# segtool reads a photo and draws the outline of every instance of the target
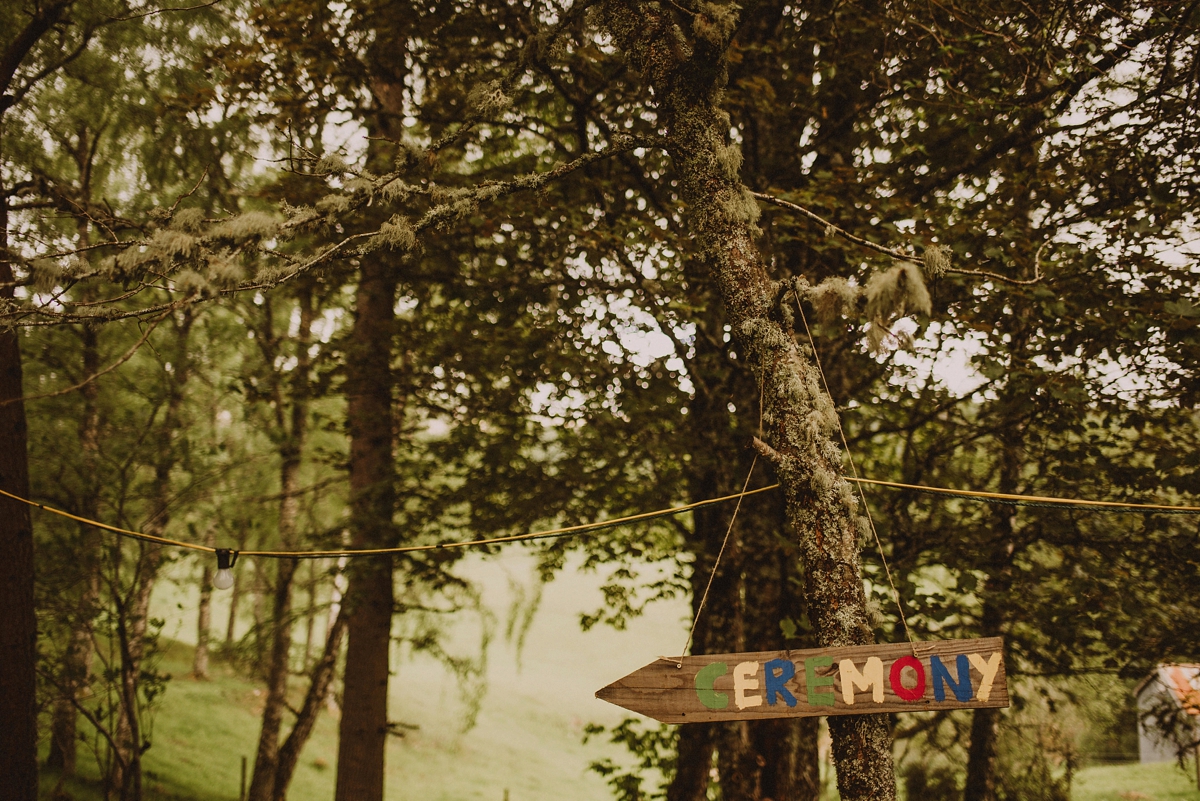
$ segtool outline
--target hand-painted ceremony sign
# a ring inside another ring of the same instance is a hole
[[[818,649],[662,658],[597,691],[596,697],[666,723],[683,723],[828,715],[861,714],[1009,706],[1001,637],[967,640],[949,640]]]

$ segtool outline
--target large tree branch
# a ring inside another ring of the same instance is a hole
[[[15,99],[9,94],[13,78],[21,63],[46,33],[56,24],[74,0],[52,0],[52,2],[36,13],[12,41],[0,57],[0,115],[15,103]]]

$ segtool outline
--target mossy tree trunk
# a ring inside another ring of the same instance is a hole
[[[728,142],[729,116],[718,106],[726,74],[724,49],[735,26],[729,6],[716,10],[729,17],[691,19],[695,39],[681,30],[669,6],[610,1],[601,7],[601,21],[652,90],[662,129],[667,131],[666,147],[680,176],[680,192],[690,208],[690,226],[712,269],[737,345],[763,387],[763,429],[775,468],[785,490],[788,520],[799,539],[809,617],[822,646],[864,645],[874,641],[866,610],[859,553],[862,530],[854,490],[841,476],[841,454],[836,444],[836,410],[824,389],[811,355],[795,343],[787,290],[772,281],[755,243],[757,208],[739,180],[740,152]],[[890,733],[886,715],[832,717],[830,724],[840,795],[846,801],[896,797]]]
[[[692,653],[771,650],[814,645],[803,632],[785,640],[781,620],[803,621],[805,612],[795,584],[799,576],[795,545],[788,541],[783,499],[772,494],[741,505],[728,550],[722,558],[704,611],[700,615]],[[685,426],[689,496],[693,502],[741,490],[754,457],[747,444],[757,431],[758,387],[753,373],[731,356],[732,345],[723,340],[726,320],[704,259],[695,258],[686,263],[687,304],[703,312],[696,317],[697,330],[687,367],[696,389]],[[675,774],[668,790],[669,801],[704,801],[715,760],[722,794],[732,798],[815,798],[818,788],[816,719],[690,725],[680,730]],[[691,577],[694,614],[729,527],[731,508],[698,509],[691,529],[685,533],[686,548],[695,555]],[[761,487],[775,482],[770,466],[759,460],[750,487]]]

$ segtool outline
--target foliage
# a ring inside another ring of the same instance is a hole
[[[597,724],[589,724],[585,727],[584,744],[591,738],[607,734],[609,742],[625,747],[637,762],[631,770],[625,771],[610,758],[591,763],[590,769],[605,778],[617,801],[645,801],[667,797],[664,790],[670,783],[676,762],[673,752],[677,746],[677,732],[665,724],[648,729],[637,719],[627,718],[610,729]],[[657,789],[642,789],[649,778],[648,772],[660,776]]]
[[[297,458],[304,498],[296,546],[341,547],[345,539],[347,438],[356,270],[378,264],[399,286],[390,338],[397,429],[394,538],[410,545],[564,525],[737,492],[752,467],[747,442],[773,425],[711,269],[688,227],[684,168],[664,153],[662,109],[587,5],[321,3],[291,0],[139,17],[122,3],[74,4],[20,68],[18,84],[55,67],[6,113],[3,172],[19,291],[0,316],[22,323],[36,497],[72,511],[135,527],[159,519],[180,537],[270,547],[279,544],[277,468]],[[732,200],[777,282],[776,314],[803,354],[821,358],[823,386],[793,388],[812,397],[812,431],[842,427],[859,470],[874,478],[1009,492],[1183,504],[1197,495],[1195,259],[1180,244],[1195,227],[1197,9],[1174,2],[1025,4],[994,0],[974,6],[915,4],[661,4],[688,47],[719,49],[728,80],[721,98],[716,171],[758,193],[790,199],[763,212],[745,190]],[[882,489],[869,496],[884,553],[865,552],[879,637],[901,638],[901,614],[917,637],[1006,635],[1012,676],[1101,672],[1133,679],[1161,659],[1195,657],[1198,553],[1186,519],[1004,506]],[[759,498],[745,507],[694,648],[783,647],[813,637],[795,541],[781,502]],[[607,571],[606,603],[582,621],[622,626],[656,600],[697,593],[716,569],[729,509],[540,545],[546,579],[579,547],[589,568]],[[96,537],[57,523],[39,523],[44,662],[67,666],[64,634],[108,620],[161,567],[141,546],[107,544],[85,560],[62,559]],[[457,555],[439,550],[400,561],[399,638],[442,659],[477,700],[492,616],[453,571]],[[1052,792],[1058,780],[1012,716],[999,735],[1005,793]],[[271,573],[254,571],[253,624],[235,648],[251,672],[266,672]],[[612,733],[646,769],[709,771],[709,765],[673,766],[671,738],[625,726]],[[441,621],[467,611],[481,620],[479,647],[466,657],[447,646]],[[321,333],[309,344],[293,339],[304,292],[310,292]],[[607,761],[598,767],[627,798],[644,792],[640,778]],[[729,731],[705,730],[724,766],[746,756]],[[291,447],[288,410],[303,407],[311,438]],[[947,775],[910,768],[913,786],[949,788]],[[951,386],[939,365],[958,358],[972,384]],[[306,613],[332,602],[331,566]],[[886,553],[905,607],[896,611],[881,561]],[[135,319],[159,327],[149,333],[98,322]],[[774,482],[774,467],[757,463],[755,486]],[[96,595],[86,588],[103,563],[106,586]],[[185,389],[175,384],[184,357],[192,370]],[[508,623],[519,642],[531,612]]]

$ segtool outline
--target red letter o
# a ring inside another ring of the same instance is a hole
[[[914,656],[905,656],[896,660],[891,667],[889,674],[889,679],[892,690],[900,699],[907,701],[916,701],[923,697],[926,687],[926,675],[922,663]],[[909,689],[904,687],[901,680],[902,670],[906,667],[911,667],[915,670],[917,681],[916,687]]]

